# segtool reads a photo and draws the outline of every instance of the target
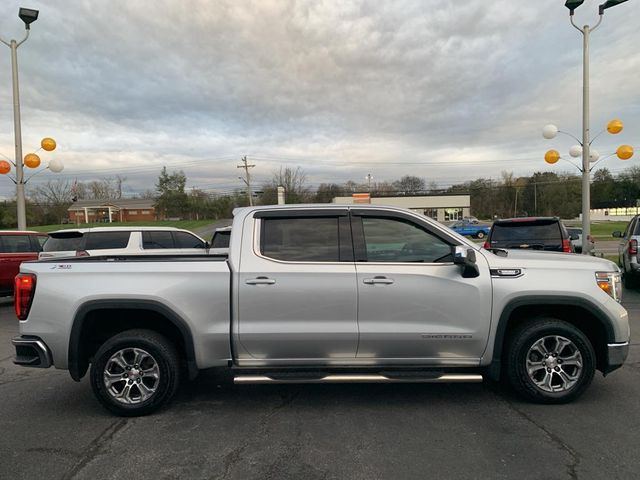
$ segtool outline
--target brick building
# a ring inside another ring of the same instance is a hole
[[[154,199],[132,199],[98,200],[93,200],[79,200],[71,205],[68,209],[68,214],[69,222],[74,224],[91,223],[101,223],[140,221],[148,221],[161,220],[154,207]]]

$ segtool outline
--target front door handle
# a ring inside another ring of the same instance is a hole
[[[381,284],[385,285],[389,285],[394,283],[394,280],[383,276],[377,276],[373,278],[365,278],[363,281],[364,284],[370,285]]]
[[[248,285],[272,285],[276,283],[276,281],[267,277],[258,277],[254,279],[249,279],[244,282]]]

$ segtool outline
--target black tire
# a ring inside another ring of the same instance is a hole
[[[506,368],[508,381],[515,391],[527,400],[537,403],[550,404],[568,403],[579,397],[591,383],[595,372],[596,359],[593,347],[583,332],[570,323],[552,318],[539,318],[528,322],[514,331],[509,340],[506,359]],[[542,351],[550,351],[561,346],[566,340],[570,343],[561,348],[556,356],[546,354],[549,358],[543,356]],[[579,351],[581,367],[569,364],[579,362],[574,358]],[[527,363],[535,369],[531,376],[527,368]],[[571,378],[568,383],[565,378]]]
[[[627,289],[633,289],[637,287],[638,283],[637,279],[635,275],[630,273],[631,272],[624,272],[623,275],[623,279],[624,287]]]
[[[479,231],[476,235],[477,238],[480,239],[484,238],[485,237],[485,233],[481,231]]]
[[[126,417],[147,415],[157,410],[169,402],[177,390],[180,378],[180,362],[175,346],[163,336],[153,331],[140,329],[124,331],[112,337],[101,346],[96,353],[91,366],[90,376],[93,392],[102,405],[115,414]],[[113,375],[112,385],[107,385],[106,375]],[[129,365],[136,359],[141,359],[139,364]],[[123,379],[114,378],[121,374]],[[127,367],[121,368],[123,361]]]

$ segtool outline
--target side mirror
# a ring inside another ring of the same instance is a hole
[[[612,234],[613,237],[621,238],[622,236],[622,232],[620,231],[614,231]]]
[[[462,266],[462,274],[463,278],[473,278],[478,277],[480,273],[476,261],[476,253],[473,249],[462,246],[454,246],[453,259],[454,264]]]
[[[209,248],[210,250],[211,246],[209,242],[207,241],[205,241],[204,248],[208,250]]]
[[[579,238],[578,234],[573,233],[575,234],[570,234],[570,240],[578,240]]]

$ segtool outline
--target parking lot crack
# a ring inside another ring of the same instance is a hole
[[[224,468],[223,473],[219,476],[215,477],[215,480],[226,480],[235,466],[242,460],[243,454],[248,447],[252,439],[248,439],[224,456]],[[269,421],[280,411],[292,403],[298,395],[298,392],[282,396],[282,401],[270,409],[269,410],[258,423],[259,427],[256,437],[260,437],[265,434],[268,429]]]
[[[76,463],[62,478],[64,480],[71,480],[99,455],[101,454],[103,449],[114,437],[117,433],[125,427],[128,423],[127,419],[119,419],[111,424],[99,435],[92,441],[81,455],[80,459]]]
[[[539,423],[525,412],[516,407],[513,403],[508,400],[504,400],[508,407],[518,415],[544,433],[551,441],[568,454],[571,460],[566,466],[567,468],[567,473],[570,479],[574,480],[578,480],[577,469],[580,463],[580,455],[560,437],[547,428],[543,425]]]

